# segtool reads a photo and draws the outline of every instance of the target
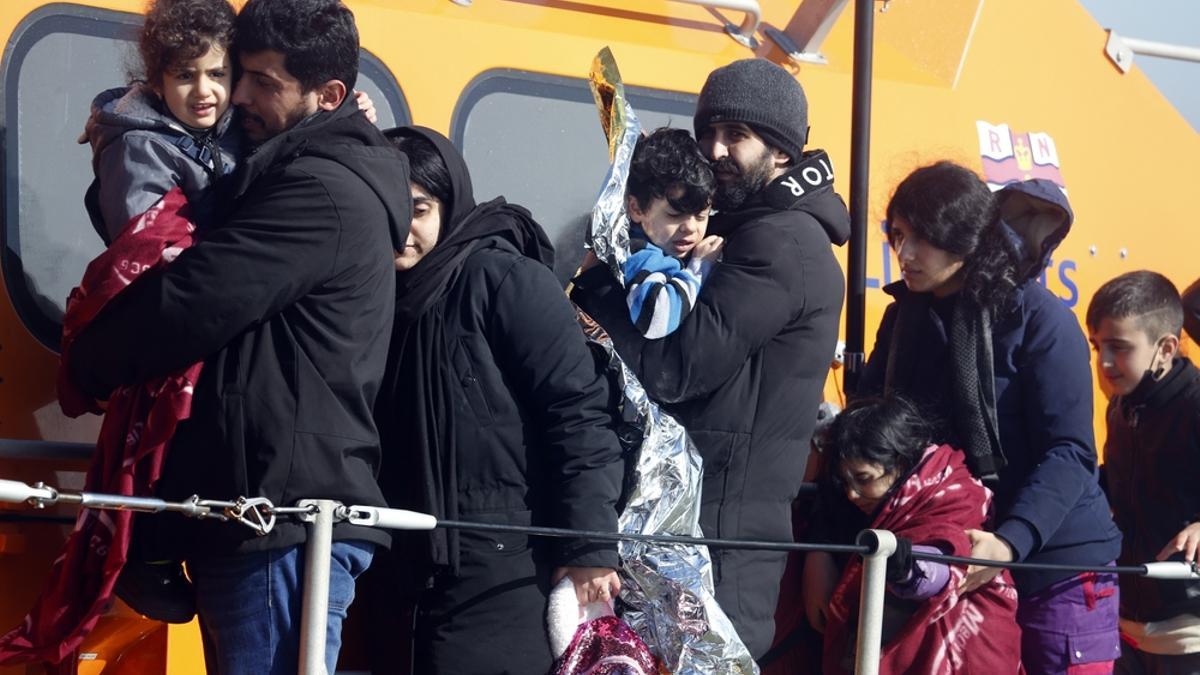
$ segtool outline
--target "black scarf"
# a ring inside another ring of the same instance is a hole
[[[424,127],[405,127],[387,131],[388,136],[407,135],[422,136],[436,146],[451,178],[451,203],[441,205],[442,226],[437,243],[410,271],[397,273],[396,313],[379,418],[391,464],[396,467],[382,478],[391,505],[420,509],[440,519],[459,519],[456,452],[453,418],[455,380],[451,368],[451,350],[446,334],[447,300],[470,254],[500,239],[511,243],[521,254],[553,267],[553,249],[548,237],[526,209],[508,203],[501,197],[481,205],[475,203],[468,169],[461,155],[444,135]],[[427,562],[458,572],[459,556],[457,532],[436,528],[430,535]]]
[[[956,442],[965,453],[968,466],[974,476],[989,483],[998,479],[998,471],[1007,464],[999,439],[994,376],[994,351],[992,341],[992,320],[990,312],[959,293],[955,296],[946,332],[950,355],[950,404],[952,433]],[[921,374],[916,372],[916,360],[910,355],[918,349],[916,323],[927,320],[932,308],[929,294],[915,294],[905,290],[900,297],[888,351],[884,386],[886,394],[903,393]]]
[[[999,437],[996,404],[991,314],[987,309],[980,307],[960,293],[955,304],[950,327],[950,346],[952,370],[952,392],[955,426],[970,469],[977,478],[988,483],[998,481],[998,473],[1006,464]]]

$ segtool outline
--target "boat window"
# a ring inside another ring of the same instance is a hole
[[[411,113],[400,85],[385,64],[377,57],[364,49],[360,51],[359,73],[356,88],[366,92],[373,100],[377,109],[377,126],[382,129],[412,124]]]
[[[14,32],[4,59],[2,120],[4,144],[3,225],[3,268],[7,290],[24,325],[46,346],[57,350],[65,301],[70,289],[78,283],[86,266],[104,248],[83,207],[83,195],[92,178],[90,146],[77,144],[94,96],[103,89],[123,84],[138,64],[136,41],[141,15],[56,3],[29,14]],[[381,127],[412,122],[404,95],[394,77],[379,59],[363,50],[358,88],[366,90],[375,102]]]
[[[555,273],[564,284],[581,262],[585,228],[608,165],[607,147],[587,80],[510,70],[494,70],[477,77],[461,94],[451,124],[451,137],[469,164],[478,202],[500,195],[531,210],[536,220],[545,228],[556,249]],[[665,126],[691,129],[696,97],[691,94],[627,86],[628,97],[646,131]]]

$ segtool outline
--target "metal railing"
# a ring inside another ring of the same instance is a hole
[[[1193,62],[1200,62],[1200,47],[1194,47],[1153,41],[1122,36],[1115,31],[1109,30],[1105,49],[1106,53],[1113,62],[1123,73],[1128,71],[1132,66],[1135,54]]]
[[[726,24],[725,29],[737,42],[751,49],[756,49],[758,45],[757,40],[754,36],[758,29],[761,18],[761,9],[758,0],[674,0],[672,1],[718,9],[726,9],[743,13],[744,17],[740,26],[735,26],[730,23]]]
[[[366,506],[348,506],[329,500],[304,500],[292,507],[275,507],[265,498],[240,498],[231,502],[200,499],[196,496],[182,502],[169,502],[161,499],[58,490],[50,486],[0,479],[0,503],[26,504],[37,509],[59,503],[77,504],[87,508],[121,509],[149,512],[179,512],[189,516],[241,522],[262,534],[269,533],[278,517],[296,517],[308,524],[299,655],[301,675],[326,675],[325,656],[333,523],[345,521],[355,525],[415,531],[449,528],[517,532],[537,536],[635,540],[669,544],[771,550],[843,552],[863,555],[864,561],[859,606],[855,675],[878,675],[882,642],[882,625],[887,561],[897,548],[897,537],[887,530],[865,530],[859,534],[856,545],[834,545],[806,543],[726,540],[664,535],[627,534],[435,519],[432,515],[406,510]],[[1159,579],[1200,579],[1200,570],[1195,563],[1161,562],[1121,567],[1104,567],[1057,565],[1041,567],[1133,574]],[[1008,563],[928,553],[914,553],[913,558],[955,563],[1017,568],[1040,567],[1032,563]]]
[[[87,461],[91,459],[95,450],[95,444],[59,442],[36,440],[0,439],[0,460],[74,461]]]
[[[754,36],[758,29],[761,18],[761,8],[758,0],[671,0],[716,9],[725,9],[744,13],[744,18],[739,27],[727,22],[725,28],[726,32],[736,41],[750,49],[757,49],[758,41]],[[473,0],[449,0],[454,4],[465,7],[469,7],[473,4]]]

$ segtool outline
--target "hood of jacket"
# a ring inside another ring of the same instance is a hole
[[[1007,185],[996,194],[1000,209],[1002,226],[1006,235],[1018,254],[1018,282],[1037,277],[1048,266],[1052,253],[1067,235],[1073,222],[1073,212],[1065,194],[1054,182],[1044,179],[1032,179]]]
[[[211,130],[190,130],[172,116],[163,111],[160,98],[143,84],[137,84],[132,86],[109,89],[98,94],[92,101],[92,115],[79,142],[90,142],[95,157],[99,157],[103,149],[126,132],[133,130],[154,130],[164,133],[176,133],[182,135],[194,135],[202,133],[214,133],[218,136],[224,135],[232,122],[233,106],[229,107]]]
[[[806,151],[797,164],[772,181],[761,191],[752,197],[738,210],[715,214],[713,234],[728,234],[744,223],[771,212],[786,211],[799,211],[809,214],[819,223],[833,244],[840,246],[845,244],[850,236],[850,224],[848,211],[843,199],[833,190],[834,176],[831,160],[823,150]]]
[[[247,158],[233,188],[234,199],[240,198],[258,178],[277,165],[285,164],[303,156],[317,157],[338,163],[351,171],[373,190],[384,206],[388,215],[390,235],[394,250],[403,250],[408,236],[412,213],[412,205],[409,181],[408,161],[359,110],[350,98],[334,111],[318,112],[255,148]]]

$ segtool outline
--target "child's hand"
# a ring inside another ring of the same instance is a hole
[[[723,249],[724,240],[721,236],[711,235],[706,237],[692,249],[692,255],[695,260],[711,262],[715,262]]]
[[[552,586],[556,586],[562,578],[569,577],[574,585],[578,602],[581,606],[593,602],[606,602],[614,599],[619,595],[621,587],[620,579],[615,570],[610,568],[590,567],[568,567],[558,567],[552,576]]]
[[[377,123],[377,110],[371,98],[365,91],[359,90],[354,90],[353,95],[358,109],[362,111],[369,121],[373,124]]]
[[[589,250],[585,253],[580,265],[580,270],[585,271],[595,266],[600,264],[600,261],[593,251]]]
[[[818,632],[825,633],[829,603],[839,578],[839,570],[831,554],[824,552],[811,552],[806,555],[802,573],[802,596],[809,624]]]
[[[1156,559],[1162,561],[1180,552],[1184,552],[1184,561],[1190,563],[1197,561],[1197,550],[1200,545],[1200,522],[1190,524],[1177,534],[1159,553]]]

